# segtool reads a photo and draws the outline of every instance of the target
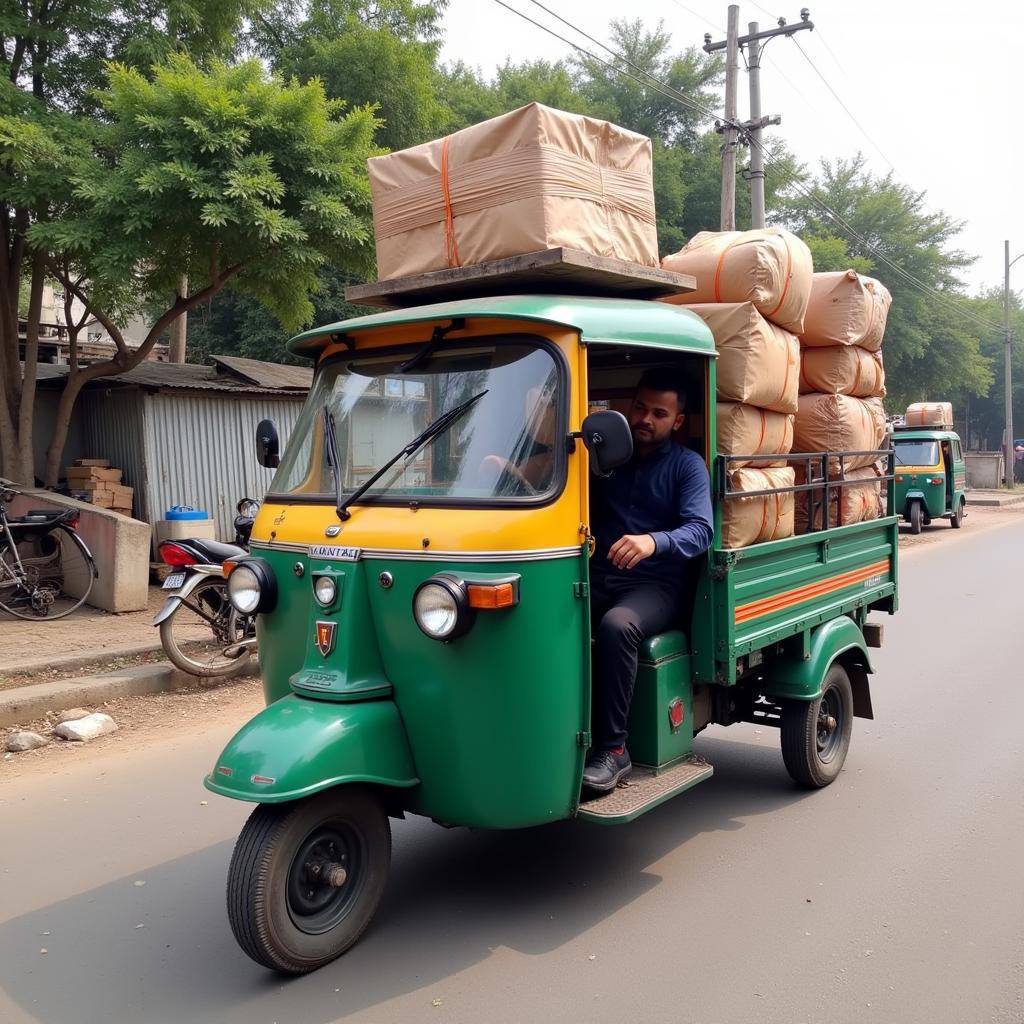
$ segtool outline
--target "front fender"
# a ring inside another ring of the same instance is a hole
[[[405,731],[394,702],[382,700],[353,703],[326,702],[288,695],[268,706],[233,736],[204,782],[207,789],[233,799],[264,803],[279,803],[298,799],[339,784],[357,782],[407,788],[418,784]]]
[[[781,699],[814,700],[821,694],[823,680],[830,666],[840,655],[852,650],[857,651],[857,661],[862,662],[866,673],[873,672],[862,632],[855,622],[845,615],[824,623],[816,629],[811,638],[809,655],[803,659],[787,656],[775,661],[765,682],[765,693],[771,697]]]

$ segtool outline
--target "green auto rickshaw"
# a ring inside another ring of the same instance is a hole
[[[907,428],[897,426],[894,433],[896,511],[909,523],[911,533],[917,534],[934,519],[947,518],[952,527],[958,529],[963,525],[966,503],[966,467],[960,438],[953,430],[922,427]]]
[[[231,739],[204,782],[212,792],[257,805],[238,839],[228,871],[228,916],[238,944],[254,961],[286,973],[309,972],[345,952],[370,924],[388,875],[392,819],[417,814],[447,826],[513,830],[571,818],[602,824],[624,824],[711,776],[713,767],[693,750],[694,736],[710,724],[755,723],[780,730],[782,762],[798,785],[819,789],[839,778],[856,717],[872,717],[869,648],[881,645],[881,627],[866,621],[870,609],[892,613],[898,600],[896,516],[771,540],[739,551],[722,547],[722,516],[728,502],[753,497],[731,489],[729,466],[767,457],[717,454],[716,347],[708,326],[687,308],[637,299],[531,294],[465,299],[369,315],[309,331],[290,342],[292,351],[316,360],[315,380],[282,455],[272,423],[257,427],[258,460],[277,470],[254,527],[249,556],[224,565],[231,601],[240,614],[255,615],[266,707]],[[703,457],[714,482],[715,542],[696,567],[690,606],[675,627],[642,643],[629,728],[634,769],[628,784],[594,800],[580,791],[591,726],[590,479],[628,461],[633,441],[624,415],[644,368],[669,366],[691,383],[685,435],[678,439]]]

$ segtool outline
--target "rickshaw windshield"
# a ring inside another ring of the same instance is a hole
[[[897,439],[894,443],[895,465],[931,467],[938,465],[939,461],[938,448],[938,441],[910,440],[901,441]]]
[[[452,504],[539,502],[552,498],[561,487],[565,460],[555,437],[564,435],[564,412],[558,400],[561,368],[552,349],[528,335],[507,335],[447,342],[435,352],[423,346],[340,356],[321,365],[270,488],[272,495],[334,502],[335,485],[323,411],[326,405],[333,417],[342,498],[357,489],[439,417],[468,402],[465,411],[384,473],[356,502],[441,502]]]

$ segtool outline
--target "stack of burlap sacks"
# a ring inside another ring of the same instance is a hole
[[[799,408],[795,423],[794,452],[877,451],[884,444],[886,425],[882,399],[885,389],[881,348],[891,296],[887,289],[875,280],[850,271],[814,274],[801,342],[802,349]],[[842,468],[836,458],[825,468],[818,459],[810,465],[796,463],[796,482],[801,484],[825,479],[850,481],[851,485],[829,489],[827,526],[845,525],[875,519],[884,514],[883,488],[879,479],[886,471],[873,454],[844,458]],[[806,492],[798,495],[795,512],[795,529],[799,533],[825,525],[825,487],[811,493],[810,503]]]
[[[777,489],[794,487],[795,474],[787,458],[793,447],[799,402],[801,333],[810,296],[813,269],[810,251],[799,238],[779,228],[744,232],[704,232],[697,235],[679,252],[662,260],[663,268],[696,277],[696,291],[664,300],[686,306],[703,318],[711,329],[719,352],[717,371],[718,454],[771,456],[763,459],[729,462],[729,490],[733,492],[774,491],[769,496],[733,497],[723,503],[722,544],[729,549],[794,535],[794,493]]]

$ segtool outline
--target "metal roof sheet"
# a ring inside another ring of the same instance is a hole
[[[717,353],[711,331],[700,317],[684,307],[655,301],[596,297],[545,295],[521,295],[466,299],[368,315],[316,328],[299,334],[289,342],[288,348],[297,354],[313,356],[335,335],[411,323],[449,320],[454,317],[501,318],[538,321],[578,329],[585,344],[631,344],[699,354],[714,357]]]

